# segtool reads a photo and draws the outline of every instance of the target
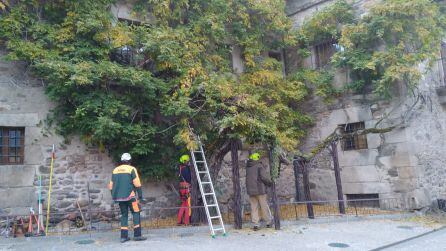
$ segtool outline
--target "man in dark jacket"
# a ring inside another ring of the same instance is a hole
[[[251,208],[251,215],[253,226],[253,230],[259,230],[259,207],[262,214],[262,219],[267,223],[267,227],[271,227],[272,223],[272,218],[270,210],[268,204],[267,199],[267,195],[266,186],[271,186],[272,182],[268,173],[266,169],[260,160],[260,153],[252,153],[249,157],[246,168],[246,186],[249,197]]]
[[[129,208],[133,216],[134,234],[134,241],[140,241],[148,239],[141,236],[140,213],[140,207],[137,199],[143,200],[141,185],[141,182],[138,174],[136,168],[130,165],[131,155],[128,153],[124,153],[121,158],[121,164],[113,170],[112,178],[109,184],[109,188],[111,191],[113,200],[119,203],[121,214],[121,242],[125,242],[129,240],[128,233],[128,216]]]

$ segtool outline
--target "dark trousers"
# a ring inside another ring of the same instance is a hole
[[[133,217],[134,234],[134,237],[140,237],[141,235],[140,214],[140,208],[137,199],[133,199],[129,201],[123,201],[119,202],[119,205],[121,213],[121,238],[128,238],[128,218],[129,208],[131,212]]]

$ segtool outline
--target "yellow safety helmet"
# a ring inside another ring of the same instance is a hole
[[[180,158],[180,163],[185,163],[189,161],[190,159],[189,155],[182,155]]]
[[[257,152],[253,153],[249,156],[249,159],[254,160],[256,161],[260,159],[260,154]]]

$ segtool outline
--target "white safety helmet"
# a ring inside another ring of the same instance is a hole
[[[130,161],[131,159],[131,155],[128,153],[124,153],[123,155],[122,153],[121,160],[122,161]]]

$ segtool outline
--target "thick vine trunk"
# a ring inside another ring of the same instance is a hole
[[[299,163],[302,169],[303,177],[304,193],[307,209],[308,216],[310,219],[314,219],[314,214],[313,205],[311,201],[310,184],[309,179],[308,166],[306,160],[300,160]]]
[[[343,194],[342,187],[340,172],[339,162],[337,150],[337,142],[333,141],[330,146],[330,153],[332,157],[333,161],[336,184],[337,192],[338,197],[339,211],[341,214],[345,214],[345,207]]]
[[[299,165],[297,160],[294,160],[293,163],[293,169],[295,181],[295,198],[296,202],[302,201],[301,200],[300,190],[299,173]]]
[[[211,175],[212,181],[215,182],[217,181],[218,175],[222,167],[222,163],[226,155],[231,149],[231,141],[225,141],[219,148],[213,156],[211,156],[210,163],[210,170],[209,170]]]
[[[240,148],[240,141],[235,139],[234,139],[232,140],[231,141],[231,152],[232,170],[232,174],[233,190],[234,194],[233,201],[234,224],[234,228],[237,229],[241,229],[242,227],[242,213],[241,190],[240,179],[239,166],[238,151]]]
[[[198,182],[194,168],[194,167],[191,166],[191,206],[193,207],[204,206],[199,188]],[[206,215],[204,209],[205,208],[193,208],[192,211],[191,218],[190,220],[192,225],[198,225],[203,222],[206,222]]]

